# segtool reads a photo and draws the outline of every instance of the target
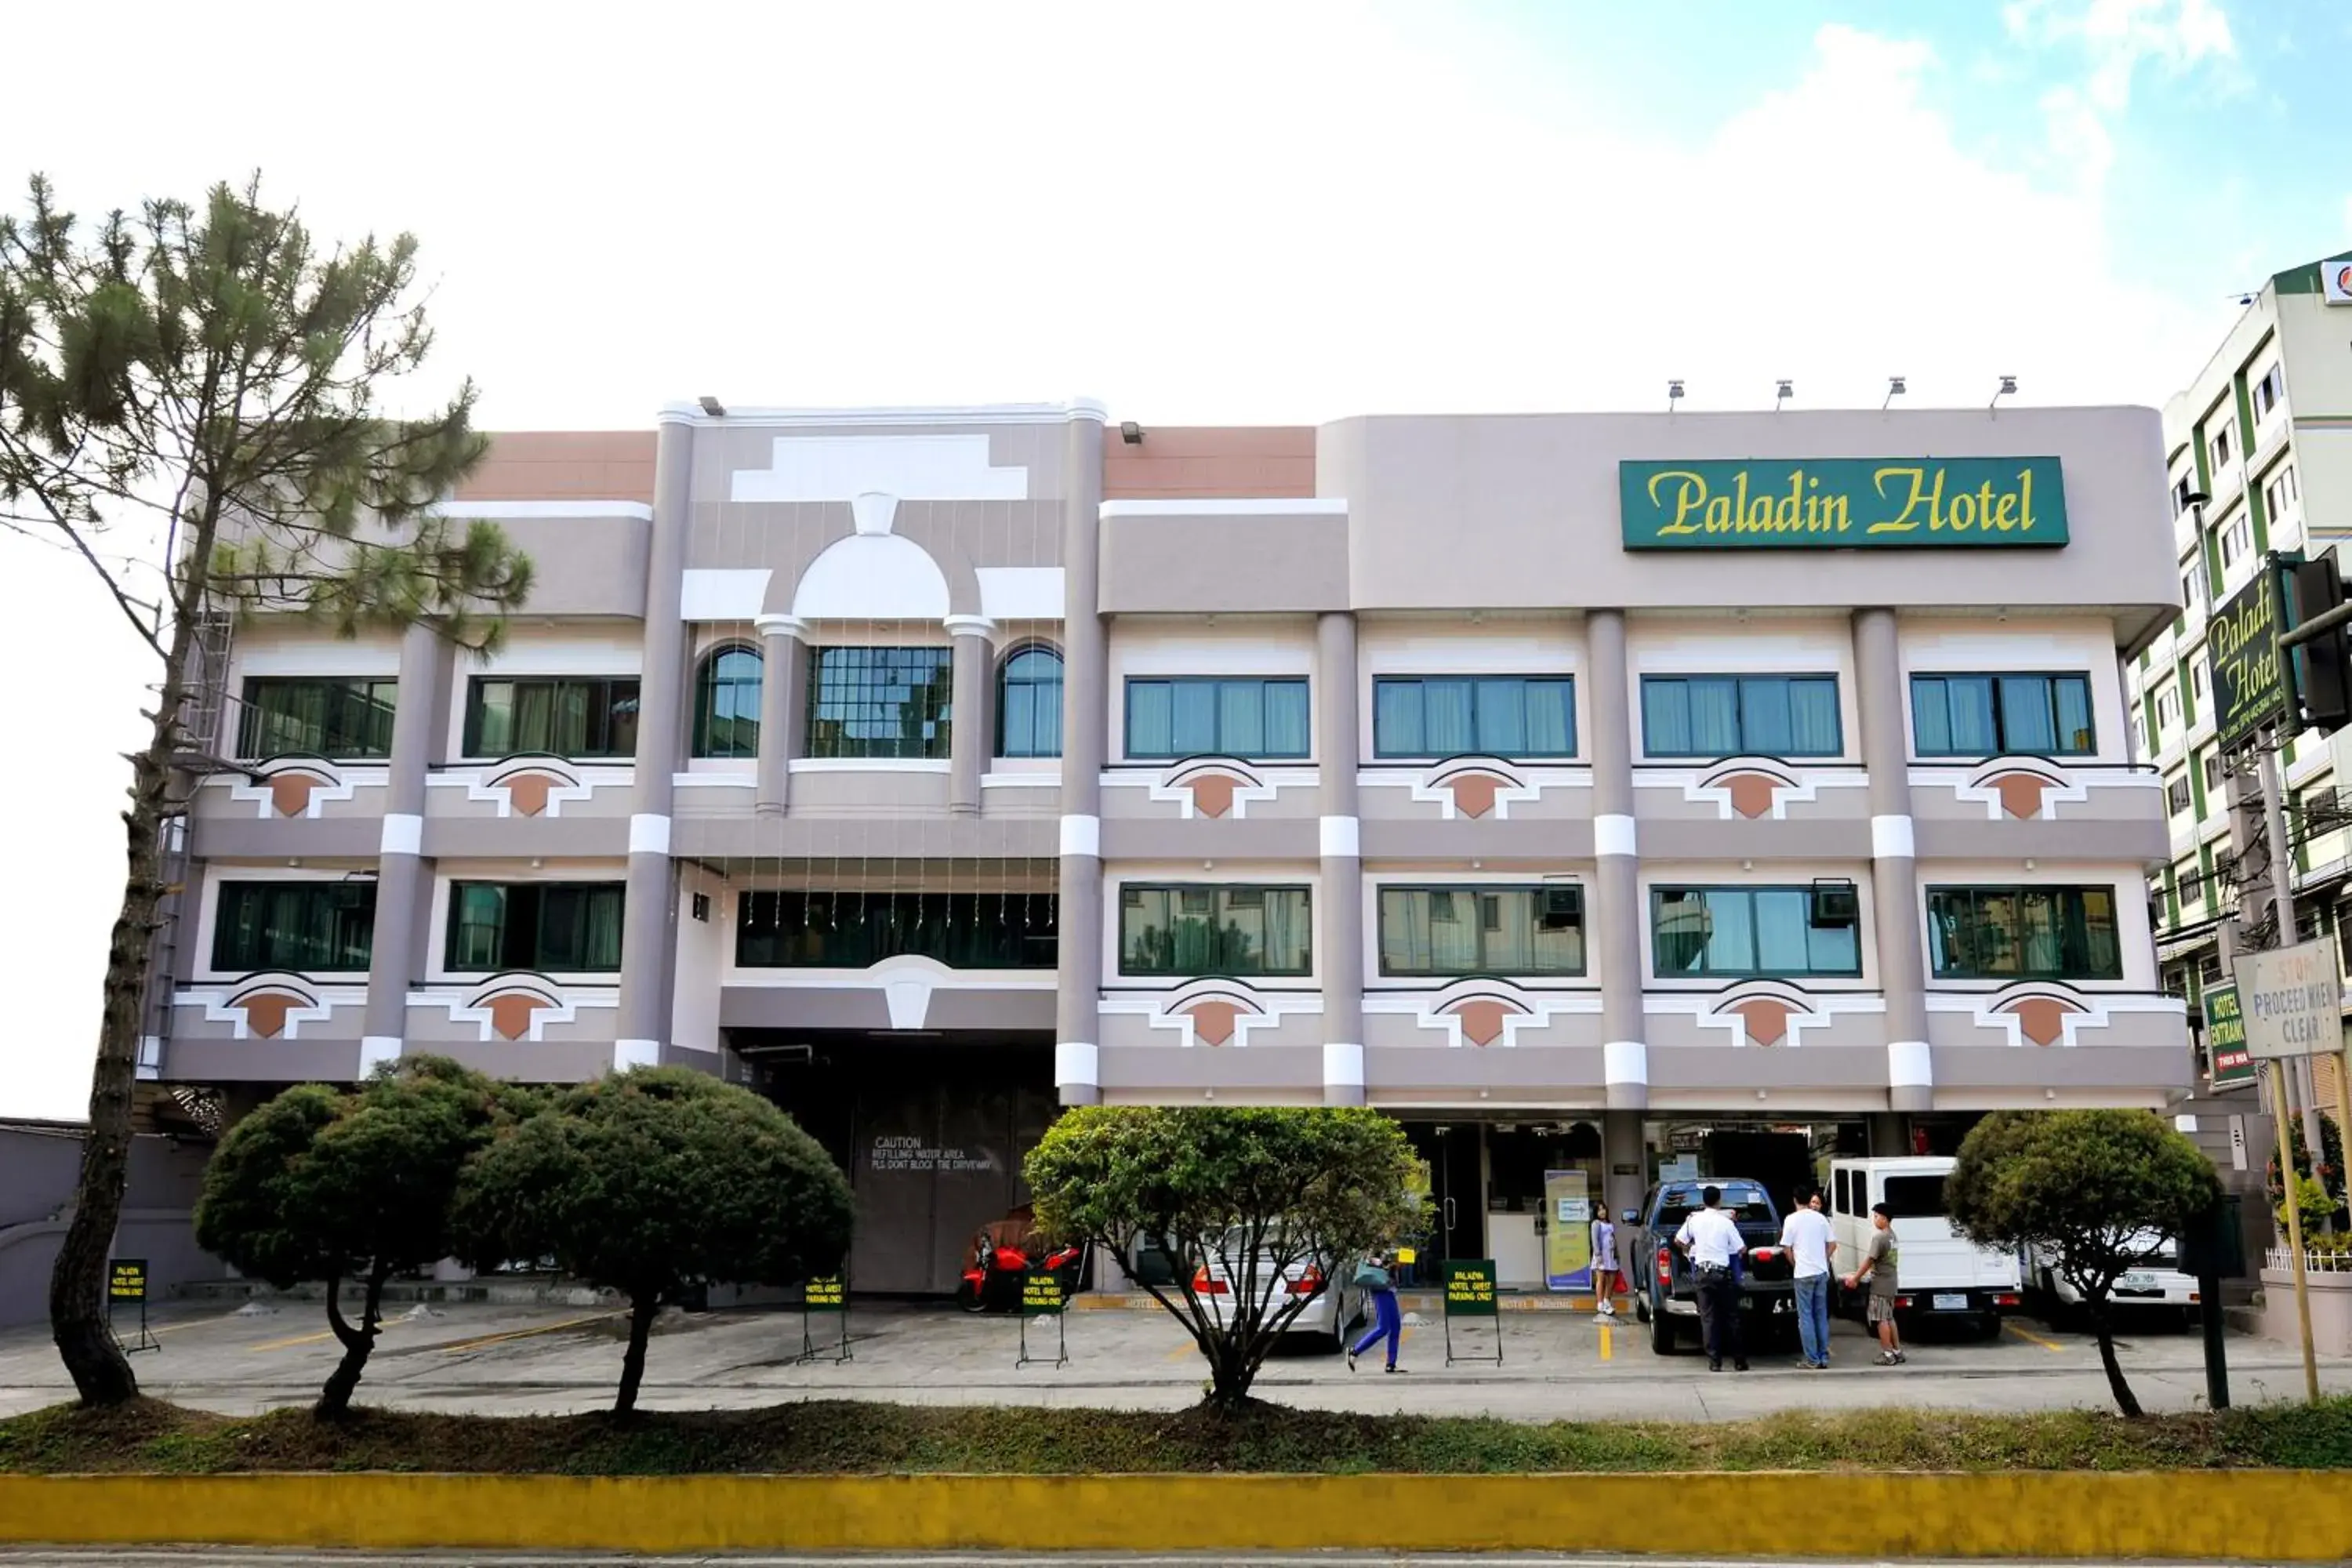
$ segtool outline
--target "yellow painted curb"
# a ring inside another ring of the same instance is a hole
[[[2341,1483],[2336,1474],[2285,1471],[2200,1471],[2169,1473],[1860,1474],[1852,1472],[1487,1476],[1007,1476],[597,1478],[370,1474],[81,1477],[0,1476],[0,1543],[131,1546],[177,1543],[271,1547],[632,1552],[991,1550],[1021,1552],[1132,1550],[1137,1520],[1153,1520],[1171,1551],[1584,1551],[1719,1554],[1727,1542],[1815,1555],[1968,1557],[2161,1557],[2268,1562],[2324,1561],[2352,1555],[2352,1514],[2315,1505]]]

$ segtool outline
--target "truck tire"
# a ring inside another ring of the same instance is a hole
[[[2002,1319],[1998,1311],[1988,1311],[1980,1316],[1977,1326],[1980,1338],[1988,1342],[1999,1339],[2001,1333]]]
[[[1651,1348],[1655,1354],[1663,1356],[1675,1354],[1676,1350],[1676,1333],[1672,1315],[1662,1310],[1650,1312]]]

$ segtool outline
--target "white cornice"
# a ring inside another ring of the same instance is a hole
[[[1347,500],[1338,498],[1293,498],[1251,499],[1167,499],[1108,500],[1100,504],[1099,514],[1104,519],[1125,517],[1250,516],[1347,516],[1349,509]]]
[[[850,408],[730,408],[722,416],[707,415],[696,403],[666,404],[657,415],[657,423],[759,428],[866,426],[899,427],[964,424],[1002,425],[1055,425],[1083,421],[1107,423],[1108,412],[1098,401],[1076,398],[1068,403]]]
[[[652,521],[654,509],[646,502],[614,500],[449,500],[435,504],[430,510],[436,516],[489,521],[514,521],[532,519],[625,519]]]

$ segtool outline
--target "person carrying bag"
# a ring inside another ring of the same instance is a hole
[[[1399,1373],[1398,1357],[1402,1335],[1399,1307],[1383,1254],[1375,1254],[1358,1267],[1354,1280],[1360,1289],[1370,1291],[1375,1321],[1374,1326],[1360,1338],[1348,1351],[1347,1363],[1351,1373],[1356,1369],[1357,1358],[1385,1339],[1387,1343],[1386,1373]]]

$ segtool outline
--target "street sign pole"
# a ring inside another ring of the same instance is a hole
[[[2307,1398],[2315,1405],[2320,1397],[2309,1304],[2299,1205],[2295,1200],[2295,1177],[2292,1163],[2290,1138],[2284,1114],[2284,1076],[2281,1062],[2273,1058],[2270,1064],[2273,1091],[2282,1110],[2275,1121],[2288,1226],[2294,1288]]]

